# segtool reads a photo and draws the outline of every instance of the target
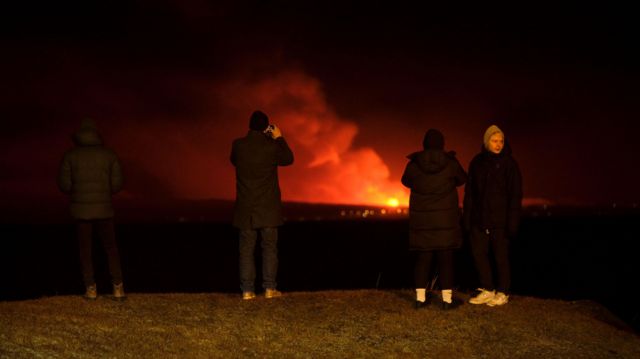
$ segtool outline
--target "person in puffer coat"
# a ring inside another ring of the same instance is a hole
[[[522,177],[517,162],[512,156],[512,152],[503,132],[493,124],[485,132],[481,152],[472,159],[469,168],[469,179],[465,188],[463,223],[466,231],[470,234],[470,247],[478,273],[481,287],[477,296],[472,297],[469,302],[473,304],[486,304],[490,306],[498,306],[508,303],[508,293],[511,280],[509,258],[509,239],[516,235],[519,224],[523,192],[522,187]],[[489,247],[495,260],[497,276],[497,287],[494,283],[489,252]]]
[[[414,271],[416,291],[416,309],[423,307],[430,302],[431,293],[426,293],[430,269],[434,256],[437,260],[439,279],[442,291],[442,309],[451,309],[459,305],[459,301],[453,301],[452,289],[454,283],[453,262],[454,250],[462,246],[462,232],[460,226],[460,212],[457,188],[466,182],[467,175],[455,156],[455,152],[444,152],[444,135],[436,129],[431,129],[426,132],[423,143],[424,150],[407,156],[410,160],[406,167],[401,180],[403,185],[411,189],[409,210],[410,228],[409,246],[416,256]]]
[[[69,150],[64,154],[60,167],[58,178],[58,185],[61,191],[70,196],[71,203],[70,208],[71,216],[75,221],[83,278],[86,289],[85,298],[90,299],[97,299],[97,291],[94,275],[92,256],[92,237],[94,231],[98,235],[106,252],[113,286],[114,299],[121,300],[125,299],[119,253],[116,243],[114,225],[114,212],[111,201],[113,195],[121,190],[123,183],[123,177],[119,160],[115,152],[103,146],[103,141],[92,120],[87,119],[82,122],[80,129],[73,136],[74,148]]]

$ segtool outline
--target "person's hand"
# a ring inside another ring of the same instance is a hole
[[[271,137],[274,139],[278,139],[276,138],[282,137],[282,133],[280,129],[274,124],[272,125],[273,129],[271,132]]]

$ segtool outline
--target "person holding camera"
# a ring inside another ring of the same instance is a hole
[[[481,287],[478,294],[469,300],[470,304],[494,306],[500,306],[509,302],[508,293],[511,281],[509,257],[509,239],[515,237],[519,225],[522,199],[523,195],[521,174],[517,162],[512,156],[510,147],[502,130],[493,124],[485,131],[482,150],[472,160],[469,166],[469,179],[465,187],[464,206],[464,228],[470,235],[470,246],[478,273]],[[497,285],[494,284],[489,253],[490,247],[496,265]]]
[[[243,300],[249,300],[256,297],[254,288],[256,275],[254,252],[256,243],[260,235],[262,251],[262,283],[266,298],[280,297],[282,293],[276,289],[277,283],[278,256],[277,249],[278,231],[277,227],[283,224],[281,196],[278,178],[278,166],[287,166],[292,164],[294,160],[293,154],[278,127],[270,124],[267,115],[260,111],[254,111],[250,118],[248,135],[233,141],[230,159],[235,168],[236,178],[236,198],[232,225],[239,230],[239,266],[240,286]]]

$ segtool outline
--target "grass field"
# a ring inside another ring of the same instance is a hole
[[[413,292],[409,290],[348,290],[344,291],[300,292],[285,293],[284,297],[267,300],[261,296],[252,301],[242,301],[238,294],[209,293],[203,294],[131,294],[126,302],[115,302],[105,295],[93,302],[74,296],[45,297],[33,300],[0,302],[0,358],[214,358],[218,357],[327,358],[361,357],[372,358],[640,358],[640,337],[599,304],[589,301],[572,302],[515,296],[507,306],[493,308],[466,304],[452,311],[440,311],[437,299],[430,307],[418,310],[413,309]],[[458,293],[462,300],[468,298],[464,293]]]

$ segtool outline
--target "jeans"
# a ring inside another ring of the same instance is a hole
[[[102,219],[100,220],[81,220],[76,223],[76,228],[83,279],[85,286],[95,285],[92,255],[93,236],[92,238],[93,230],[95,230],[102,243],[108,259],[109,269],[113,285],[122,283],[122,275],[119,254],[115,238],[114,222],[113,219]]]
[[[255,292],[256,269],[255,264],[255,247],[258,236],[260,232],[262,252],[262,276],[264,289],[275,289],[277,284],[276,280],[278,265],[278,257],[277,248],[278,232],[276,227],[269,227],[257,229],[241,229],[239,232],[239,261],[240,287],[243,292]]]
[[[437,250],[435,251],[420,251],[416,252],[416,258],[414,272],[415,284],[416,288],[427,288],[431,268],[434,255],[437,259],[438,265],[438,273],[441,289],[453,289],[453,250]]]
[[[470,244],[476,267],[479,277],[481,287],[490,291],[496,289],[497,291],[507,293],[510,287],[511,281],[509,255],[509,241],[504,229],[500,228],[485,230],[473,226],[471,233]],[[493,256],[495,260],[497,275],[497,287],[494,286],[491,263],[489,255],[489,248],[491,247]]]

